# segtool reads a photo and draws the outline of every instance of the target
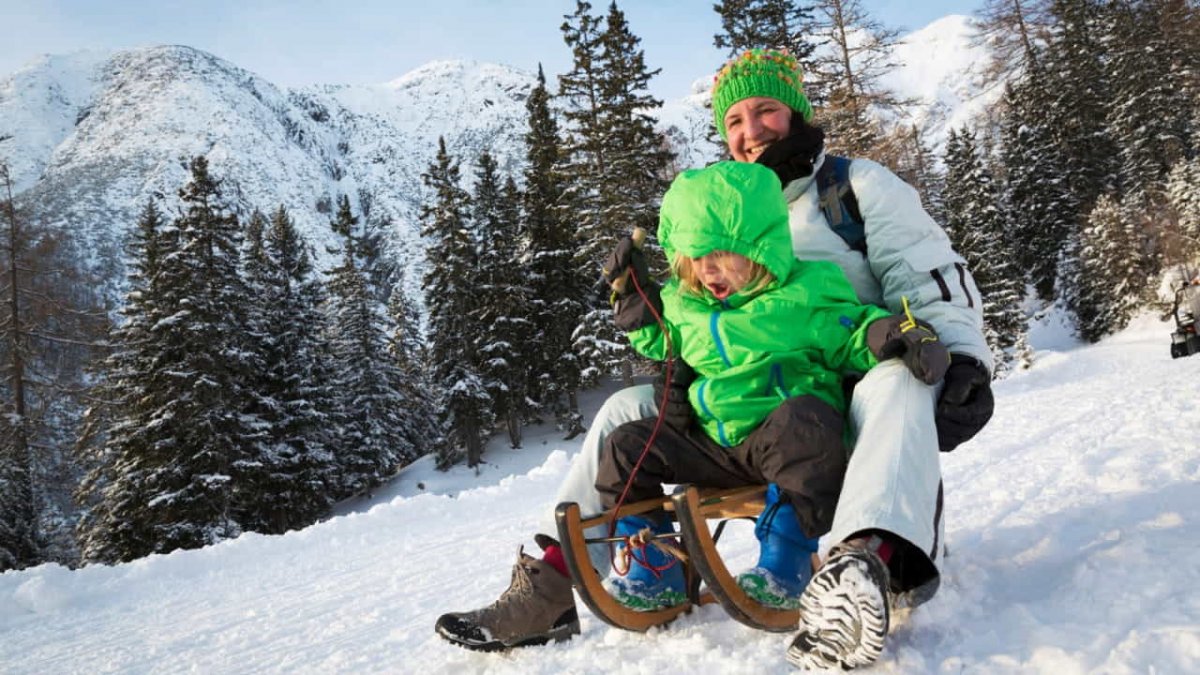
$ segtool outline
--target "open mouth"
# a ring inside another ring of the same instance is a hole
[[[724,300],[732,294],[732,289],[727,283],[709,283],[705,286],[715,298],[719,300]]]

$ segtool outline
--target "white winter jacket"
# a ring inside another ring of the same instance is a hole
[[[865,227],[867,255],[854,250],[830,227],[819,205],[818,189],[813,178],[826,157],[822,152],[811,175],[794,180],[785,187],[796,257],[803,260],[830,260],[842,268],[862,302],[882,306],[895,313],[902,312],[901,296],[906,296],[914,316],[931,324],[949,351],[973,356],[991,370],[994,362],[982,332],[982,303],[980,294],[963,258],[953,250],[948,236],[923,209],[917,191],[879,163],[864,159],[854,159],[850,166],[850,180]]]

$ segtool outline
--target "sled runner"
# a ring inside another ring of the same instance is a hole
[[[668,623],[695,606],[717,602],[737,621],[758,629],[779,632],[795,630],[798,622],[798,610],[776,610],[764,607],[748,597],[741,589],[722,561],[715,546],[726,521],[735,518],[754,518],[763,511],[766,486],[751,486],[724,490],[702,489],[690,486],[680,486],[673,497],[657,498],[623,506],[616,514],[617,518],[664,509],[679,523],[679,532],[675,536],[682,538],[688,559],[683,561],[688,600],[677,606],[650,612],[636,611],[621,604],[603,587],[601,575],[593,568],[587,550],[588,545],[619,540],[607,537],[587,539],[583,530],[597,526],[606,526],[614,516],[611,511],[583,518],[576,502],[559,503],[556,512],[559,538],[574,587],[591,612],[610,625],[627,630],[640,631]],[[720,520],[715,531],[709,529],[708,520]],[[701,591],[700,581],[707,587]]]

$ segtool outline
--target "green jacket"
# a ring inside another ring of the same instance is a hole
[[[776,279],[756,294],[737,293],[721,302],[705,290],[700,296],[686,291],[673,277],[662,290],[663,315],[673,352],[680,355],[698,374],[688,393],[696,416],[708,437],[725,446],[738,445],[786,398],[814,394],[844,414],[843,373],[864,372],[878,361],[867,346],[866,329],[872,321],[890,316],[886,309],[860,304],[842,271],[833,262],[797,260],[793,256],[787,208],[778,177],[770,170],[755,164],[723,162],[704,169],[687,171],[678,176],[662,200],[658,237],[670,261],[678,254],[695,259],[716,250],[732,251],[764,265]],[[635,349],[651,359],[665,360],[668,344],[658,324],[651,324],[628,334]]]

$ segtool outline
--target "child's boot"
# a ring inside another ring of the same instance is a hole
[[[634,544],[629,556],[625,555],[625,544],[615,544],[615,553],[618,559],[624,558],[628,560],[628,573],[623,576],[611,576],[606,583],[609,591],[619,603],[637,611],[655,611],[683,603],[686,599],[686,583],[682,565],[676,557],[648,541],[643,545]],[[674,532],[672,524],[667,518],[653,519],[641,516],[627,516],[616,521],[615,536],[628,538],[637,537],[648,528],[654,535]]]
[[[799,524],[792,504],[781,501],[782,496],[776,484],[770,484],[767,491],[765,508],[757,520],[755,534],[760,543],[760,556],[756,566],[740,574],[737,578],[738,584],[747,595],[762,605],[776,609],[797,609],[800,605],[800,598],[812,576],[811,556],[818,548],[818,539],[805,536]]]

